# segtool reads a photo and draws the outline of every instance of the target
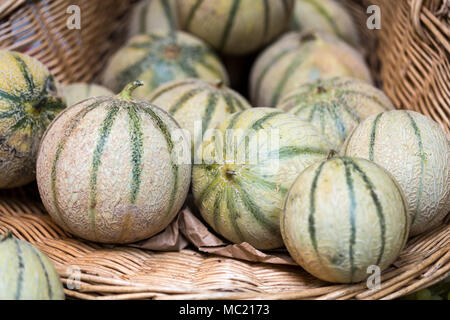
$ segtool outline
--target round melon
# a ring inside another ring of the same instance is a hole
[[[402,110],[394,110],[369,117],[358,126],[347,139],[342,149],[342,153],[346,155],[368,159],[377,163],[389,171],[396,179],[404,190],[412,218],[411,235],[416,235],[440,225],[450,209],[450,142],[449,138],[441,127],[431,119],[417,112]]]
[[[103,84],[114,92],[118,92],[129,83],[133,81],[143,79],[145,86],[137,89],[134,93],[135,98],[145,98],[152,91],[161,85],[171,81],[189,78],[199,78],[211,81],[219,79],[228,84],[228,76],[225,69],[217,56],[207,45],[200,40],[188,34],[181,32],[169,33],[158,30],[146,35],[138,35],[133,38],[111,58],[103,74]]]
[[[150,33],[155,30],[174,31],[178,28],[178,20],[176,8],[176,0],[144,0],[134,6],[131,15],[129,27],[129,36],[131,37],[140,34]]]
[[[64,300],[65,296],[60,278],[53,264],[47,256],[28,242],[15,238],[10,231],[5,234],[0,236],[0,274],[2,275],[0,283],[0,300]]]
[[[272,249],[281,247],[283,244],[280,232],[279,218],[287,192],[297,175],[306,167],[325,158],[329,150],[328,142],[317,131],[313,126],[287,113],[271,108],[252,108],[232,115],[219,125],[215,134],[205,137],[202,147],[195,151],[197,158],[193,168],[192,190],[197,205],[205,221],[219,234],[234,243],[246,242],[259,249]]]
[[[300,174],[290,190],[287,197],[284,211],[281,217],[281,230],[284,242],[289,252],[297,263],[314,276],[325,281],[340,283],[350,283],[362,281],[371,274],[367,268],[371,266],[378,266],[381,271],[389,267],[396,259],[407,241],[410,223],[410,218],[406,201],[402,190],[389,173],[375,163],[362,159],[342,157],[328,159],[310,166]]]
[[[189,188],[191,172],[189,145],[187,139],[174,119],[160,108],[144,102],[134,100],[130,97],[131,91],[143,83],[135,81],[116,97],[94,97],[73,106],[62,113],[49,127],[43,139],[37,162],[37,179],[39,190],[44,206],[57,224],[67,231],[77,236],[88,240],[105,243],[130,243],[148,238],[163,230],[173,219],[183,204]]]
[[[66,106],[58,92],[59,84],[45,66],[34,58],[17,52],[0,50],[0,188],[10,188],[19,187],[32,182],[35,178],[36,159],[40,140],[46,128],[59,112],[63,110]]]
[[[244,55],[255,51],[261,48],[268,43],[285,30],[292,14],[293,0],[266,0],[262,1],[246,0],[185,0],[177,2],[181,28],[195,35],[204,40],[221,53],[233,55]]]
[[[371,115],[394,109],[394,107],[387,96],[380,90],[367,83],[357,79],[338,77],[324,80],[319,80],[304,85],[286,95],[276,107],[295,115],[301,119],[311,123],[328,139],[335,150],[340,150],[348,134],[363,120]]]
[[[315,81],[321,78],[342,77],[353,77],[371,83],[371,77],[370,72],[364,60],[360,54],[346,43],[332,35],[321,33],[301,33],[290,32],[264,51],[257,59],[252,69],[250,79],[250,90],[251,100],[254,106],[268,106],[275,107],[284,96],[294,89],[305,83]]]
[[[115,94],[108,89],[102,86],[97,84],[81,83],[74,83],[62,87],[61,93],[65,100],[67,105],[71,106],[86,99],[98,96],[111,96]]]
[[[206,130],[215,128],[218,124],[226,119],[231,114],[251,107],[247,101],[241,95],[225,86],[222,81],[208,82],[198,79],[187,79],[171,82],[160,87],[151,94],[146,100],[162,108],[174,117],[183,129],[186,129],[191,139],[192,150],[196,149],[202,142],[202,138]]]
[[[342,4],[335,0],[295,0],[294,5],[294,12],[291,21],[291,29],[304,32],[317,31],[333,34],[355,47],[360,46],[358,31],[352,17]]]

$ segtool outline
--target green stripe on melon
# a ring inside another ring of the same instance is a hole
[[[371,160],[387,169],[396,179],[404,190],[412,218],[411,235],[416,235],[440,225],[450,209],[450,146],[448,137],[443,129],[432,120],[416,112],[395,110],[369,117],[356,128],[343,146],[342,153],[347,155]]]
[[[135,82],[116,97],[102,97],[92,98],[75,105],[62,114],[52,123],[43,139],[37,165],[38,186],[44,206],[57,223],[66,230],[84,239],[106,243],[126,243],[142,240],[159,232],[169,224],[182,206],[189,188],[191,170],[187,138],[180,131],[180,127],[170,115],[153,105],[131,99],[130,94],[142,82]]]
[[[209,82],[198,79],[187,79],[168,83],[160,87],[151,94],[146,100],[162,108],[167,111],[175,118],[182,128],[186,129],[190,133],[193,151],[195,146],[199,146],[206,130],[215,128],[219,123],[223,121],[231,114],[251,107],[247,101],[238,93],[228,88],[220,81]]]
[[[321,79],[336,77],[353,77],[370,83],[372,82],[370,72],[362,56],[357,51],[341,40],[329,34],[321,33],[309,33],[303,34],[292,32],[287,34],[270,46],[259,55],[252,69],[250,79],[250,93],[253,106],[268,106],[275,107],[283,97],[303,84]]]
[[[261,48],[283,32],[289,21],[292,12],[293,0],[263,0],[259,1],[249,0],[237,0],[223,1],[219,3],[215,0],[184,0],[177,3],[179,16],[182,28],[204,40],[221,53],[233,55],[244,55],[255,51]]]
[[[384,93],[371,85],[357,79],[340,77],[326,80],[319,80],[315,82],[306,84],[286,95],[284,99],[276,107],[293,114],[302,120],[307,121],[314,125],[330,142],[335,150],[339,150],[347,137],[356,126],[363,120],[373,114],[377,114],[394,109],[393,105]]]
[[[139,98],[144,98],[159,86],[172,81],[190,78],[198,78],[210,81],[219,79],[228,84],[228,76],[225,69],[216,54],[202,41],[188,34],[181,32],[169,33],[161,31],[155,31],[145,35],[138,35],[134,37],[112,57],[107,66],[103,75],[103,84],[116,93],[127,84],[133,81],[140,79],[144,82],[145,86],[136,90],[134,95]]]
[[[192,188],[195,200],[205,221],[217,232],[234,243],[247,242],[259,249],[271,249],[283,246],[279,228],[279,216],[287,191],[297,175],[306,167],[325,158],[329,148],[327,141],[317,131],[314,127],[287,113],[268,108],[252,108],[232,115],[218,125],[216,134],[206,135],[201,148],[197,150],[197,158],[194,164]],[[249,158],[256,154],[258,158]]]
[[[29,56],[13,51],[0,50],[0,165],[1,169],[0,176],[0,188],[12,188],[24,185],[35,179],[35,163],[40,140],[46,128],[59,112],[63,110],[66,106],[58,92],[59,85],[46,67],[37,60]]]
[[[389,173],[379,166],[367,160],[342,157],[344,158],[333,158],[314,164],[302,172],[292,186],[286,199],[284,212],[281,217],[281,232],[287,248],[293,258],[307,271],[322,280],[339,283],[352,283],[362,281],[370,275],[366,269],[374,264],[384,271],[396,259],[407,241],[410,223],[407,203],[400,187]]]
[[[0,299],[5,300],[64,300],[64,295],[63,287],[58,274],[51,261],[43,253],[27,242],[16,238],[9,232],[0,236],[0,273],[2,276],[0,283]]]

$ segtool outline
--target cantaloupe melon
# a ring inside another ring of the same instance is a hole
[[[206,130],[215,128],[218,124],[226,119],[231,114],[251,107],[244,97],[233,90],[226,87],[221,80],[210,82],[198,79],[187,79],[185,80],[174,81],[160,87],[151,94],[146,100],[164,109],[176,119],[180,126],[188,131],[191,140],[192,150],[197,146],[201,145],[203,136]]]
[[[102,84],[114,92],[118,92],[129,83],[136,80],[142,80],[146,86],[137,89],[134,93],[135,98],[144,98],[161,85],[171,81],[189,78],[199,78],[210,81],[219,79],[228,85],[228,75],[220,60],[212,50],[202,40],[183,32],[171,33],[158,30],[148,34],[135,36],[111,58],[103,74]]]
[[[42,141],[37,163],[37,180],[40,194],[44,205],[54,220],[67,231],[84,239],[105,243],[127,243],[146,239],[163,230],[173,219],[184,202],[189,188],[191,175],[190,150],[187,139],[174,119],[162,109],[142,101],[133,100],[130,96],[133,89],[143,83],[135,82],[116,97],[95,97],[84,101],[71,107],[61,114],[49,127]]]
[[[302,172],[292,186],[287,197],[284,211],[281,217],[281,230],[285,244],[292,257],[308,272],[325,281],[340,283],[354,283],[365,279],[373,273],[367,267],[376,266],[382,271],[391,265],[398,256],[408,239],[410,220],[407,204],[402,190],[389,173],[375,163],[362,159],[340,157],[326,160],[312,165]]]
[[[184,0],[177,2],[181,28],[199,37],[208,43],[221,53],[235,55],[243,55],[248,54],[261,48],[283,32],[287,26],[292,13],[293,0]]]
[[[45,66],[37,60],[27,55],[12,51],[0,50],[0,188],[12,188],[22,186],[35,180],[36,157],[41,138],[47,126],[66,105],[59,94],[59,84]]]
[[[357,78],[370,83],[372,82],[370,72],[361,54],[343,41],[333,35],[322,33],[302,33],[290,32],[273,44],[260,54],[252,68],[250,80],[250,89],[251,101],[254,106],[266,106],[275,107],[282,98],[291,91],[303,84],[321,79],[340,76]]]
[[[441,127],[431,119],[415,111],[394,110],[369,117],[358,126],[350,135],[343,146],[342,153],[349,156],[368,159],[375,162],[388,170],[397,180],[405,192],[412,218],[411,235],[415,235],[433,228],[440,224],[450,210],[450,142],[449,138]]]
[[[48,257],[35,247],[26,241],[20,240],[13,236],[11,232],[7,232],[6,234],[0,235],[0,273],[1,277],[0,286],[0,300],[64,300],[64,293],[62,284],[59,276],[53,264]]]
[[[97,84],[85,83],[71,83],[73,84],[66,85],[62,87],[61,93],[67,105],[71,106],[86,99],[98,96],[111,96],[115,94],[112,91],[102,86]]]
[[[203,217],[212,228],[227,239],[235,243],[247,242],[259,249],[274,249],[283,245],[279,227],[279,216],[282,210],[285,197],[291,185],[299,173],[308,166],[325,158],[330,146],[325,138],[321,136],[313,126],[285,112],[270,108],[253,108],[233,114],[218,126],[216,131],[205,137],[202,147],[196,150],[196,161],[193,168],[192,190],[197,205]]]
[[[276,108],[278,108],[293,114],[302,120],[307,121],[314,125],[330,142],[334,150],[339,150],[350,132],[363,120],[371,115],[394,109],[394,107],[387,96],[380,90],[367,83],[357,79],[341,77],[337,77],[325,80],[319,80],[304,85],[286,95]]]

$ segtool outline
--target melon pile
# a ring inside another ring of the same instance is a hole
[[[423,114],[397,109],[381,89],[374,86],[369,68],[358,47],[363,45],[349,13],[335,0],[201,0],[147,0],[139,3],[133,10],[128,41],[107,62],[98,83],[65,83],[62,87],[38,60],[18,52],[0,51],[0,189],[20,187],[36,179],[43,204],[56,224],[76,237],[100,243],[123,244],[148,239],[162,231],[174,220],[191,191],[203,221],[218,235],[233,243],[246,243],[260,250],[286,248],[296,262],[312,275],[329,282],[350,283],[362,281],[368,277],[367,268],[374,265],[384,270],[394,262],[410,237],[440,226],[450,209],[450,140],[444,129]],[[47,262],[39,252],[11,238],[0,242],[12,259],[29,259],[30,266],[40,261],[42,270],[48,270]],[[36,297],[61,298],[53,278],[38,282]],[[0,296],[25,298],[10,288],[17,285],[17,271],[7,267],[8,285],[0,284]],[[247,86],[234,88],[229,79],[238,79]]]

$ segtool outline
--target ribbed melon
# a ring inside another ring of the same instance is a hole
[[[175,31],[178,27],[178,20],[176,6],[176,0],[144,0],[135,5],[131,14],[129,29],[130,27],[129,38],[138,34],[145,34],[156,30],[171,31]]]
[[[202,144],[202,138],[206,130],[215,128],[218,124],[226,119],[231,114],[251,107],[247,101],[241,95],[225,86],[222,81],[208,82],[198,79],[188,79],[184,80],[174,81],[160,87],[151,94],[146,100],[164,109],[175,118],[182,128],[188,130],[191,140],[192,150]]]
[[[64,300],[64,294],[63,287],[58,274],[52,263],[46,255],[29,243],[14,237],[10,231],[5,234],[0,236],[0,272],[1,276],[0,287],[0,300]]]
[[[342,157],[344,158],[332,158],[312,165],[300,174],[290,190],[286,200],[285,209],[281,217],[281,230],[285,244],[292,257],[307,271],[320,279],[331,282],[346,283],[358,282],[367,278],[370,274],[366,268],[373,265],[383,270],[390,266],[398,256],[407,241],[410,221],[406,200],[400,187],[386,171],[374,163],[361,159]]]
[[[293,4],[293,0],[262,0],[258,1],[250,0],[184,0],[177,2],[181,28],[193,34],[206,41],[221,53],[235,55],[244,55],[260,49],[284,31],[291,17]]]
[[[159,86],[171,81],[189,78],[199,78],[211,81],[217,79],[223,80],[227,85],[228,77],[225,69],[216,55],[207,45],[200,40],[188,34],[181,32],[169,33],[158,30],[146,35],[138,35],[130,39],[128,43],[111,58],[103,75],[103,84],[114,92],[120,91],[124,86],[133,81],[143,79],[145,86],[134,91],[134,97],[143,98]]]
[[[67,107],[58,93],[59,84],[44,65],[34,58],[17,52],[0,50],[0,188],[12,188],[24,185],[34,180],[37,152],[41,138],[47,126],[61,110]]]
[[[102,86],[97,84],[85,83],[73,83],[62,87],[61,93],[67,105],[71,106],[86,99],[98,96],[111,96],[115,94],[108,89]]]
[[[301,119],[311,123],[328,139],[335,150],[339,150],[344,142],[348,134],[363,120],[371,115],[394,109],[394,107],[387,96],[380,90],[365,82],[351,78],[338,77],[325,80],[318,80],[315,82],[306,84],[287,94],[277,107],[278,108],[293,114]]]
[[[287,191],[298,174],[306,167],[325,158],[329,148],[328,142],[317,131],[313,126],[287,113],[270,108],[252,108],[232,115],[219,125],[215,135],[206,136],[201,149],[196,150],[199,160],[195,162],[193,169],[192,191],[197,205],[204,219],[215,231],[234,243],[247,242],[259,249],[274,249],[283,245],[279,227],[279,217]]]
[[[335,35],[344,40],[352,46],[357,47],[360,45],[358,31],[354,22],[351,16],[341,3],[335,0],[295,0],[294,5],[294,11],[291,23],[291,29],[305,32],[316,31],[330,33]]]
[[[363,121],[350,135],[343,146],[342,153],[351,156],[368,159],[377,163],[387,169],[397,180],[405,192],[412,218],[411,236],[428,230],[440,224],[450,210],[450,140],[442,128],[432,120],[425,116],[414,111],[396,110],[372,116]]]
[[[164,229],[173,219],[183,204],[189,188],[191,171],[189,145],[188,141],[173,118],[158,107],[141,101],[131,100],[130,95],[132,90],[143,83],[137,82],[128,87],[116,97],[98,97],[89,99],[73,106],[62,113],[49,127],[42,141],[37,163],[37,181],[42,201],[47,210],[55,221],[65,230],[85,239],[105,243],[128,243],[148,238]]]
[[[300,85],[323,78],[329,78],[339,76],[356,78],[371,83],[370,72],[361,55],[346,43],[332,35],[321,33],[309,33],[303,34],[292,32],[283,37],[264,51],[257,59],[251,71],[250,88],[251,100],[254,106],[268,106],[275,107],[280,100],[288,93]]]

